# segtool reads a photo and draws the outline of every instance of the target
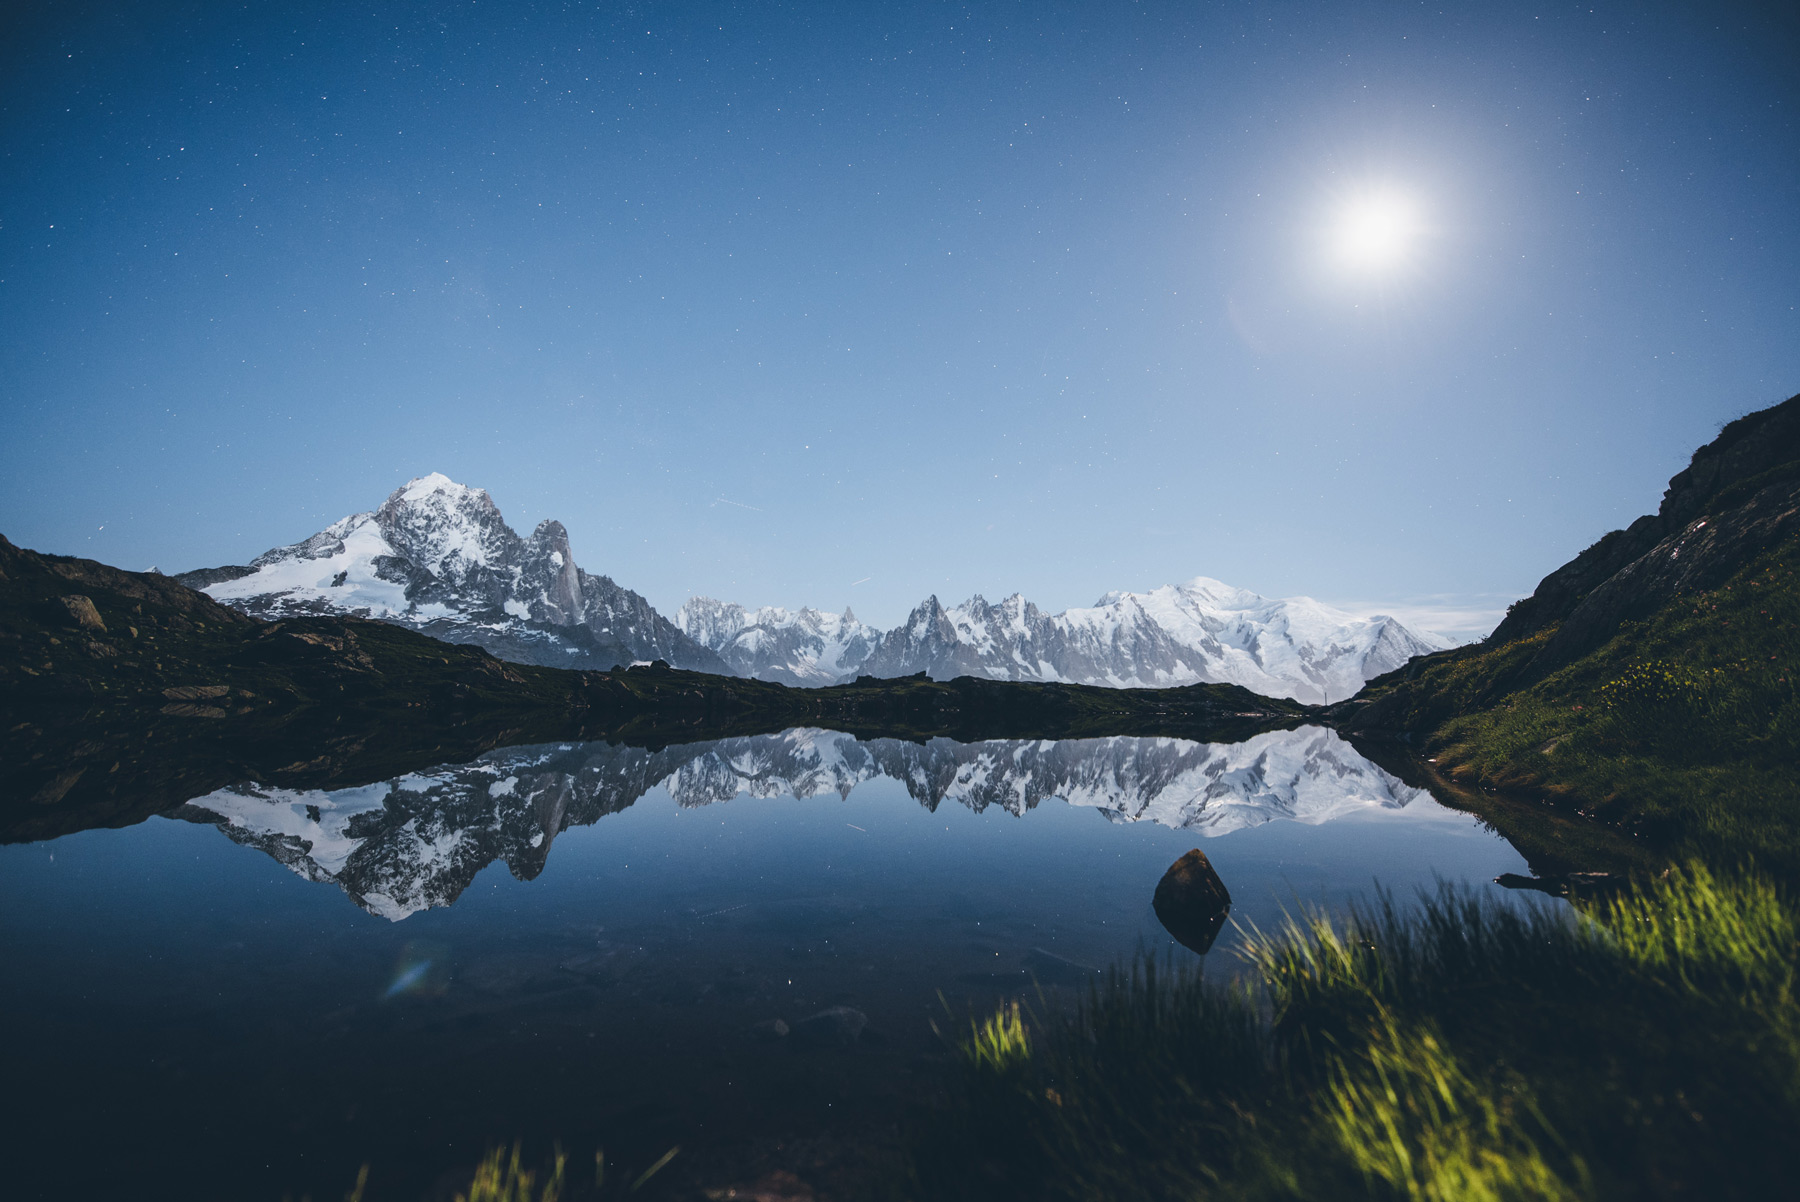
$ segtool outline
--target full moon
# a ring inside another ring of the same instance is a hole
[[[1406,265],[1422,231],[1417,205],[1408,197],[1392,190],[1363,195],[1350,202],[1340,213],[1332,231],[1332,246],[1335,258],[1344,268],[1368,274],[1386,273]]]

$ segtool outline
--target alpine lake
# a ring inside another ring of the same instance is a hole
[[[334,791],[284,790],[245,780],[138,824],[0,847],[0,892],[12,1196],[339,1199],[369,1166],[363,1198],[452,1198],[488,1150],[519,1143],[529,1165],[566,1155],[571,1197],[606,1187],[649,1197],[848,1197],[892,1149],[972,1019],[1015,997],[1040,1016],[1075,1004],[1101,971],[1144,957],[1189,966],[1201,955],[1165,930],[1151,899],[1170,864],[1199,846],[1231,893],[1230,917],[1203,958],[1208,975],[1237,974],[1242,936],[1314,907],[1337,913],[1451,883],[1521,906],[1563,904],[1502,889],[1495,877],[1529,871],[1522,856],[1483,823],[1392,777],[1326,728],[1302,727],[1224,745],[1152,737],[980,742],[873,740],[813,728],[650,749],[604,743],[540,743]]]

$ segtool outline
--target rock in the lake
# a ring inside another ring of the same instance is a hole
[[[793,1038],[799,1043],[808,1046],[847,1046],[857,1041],[868,1024],[867,1016],[859,1010],[843,1006],[836,1006],[797,1022],[792,1029]]]
[[[1165,873],[1154,893],[1153,908],[1160,922],[1177,941],[1199,954],[1208,952],[1223,926],[1231,905],[1230,893],[1205,854],[1196,848],[1183,855]]]
[[[1619,874],[1579,871],[1565,874],[1551,874],[1529,877],[1511,873],[1504,873],[1494,879],[1496,883],[1507,889],[1537,891],[1560,897],[1596,895],[1620,891],[1629,886],[1630,878]]]

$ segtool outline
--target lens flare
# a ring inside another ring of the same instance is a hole
[[[388,984],[380,995],[381,1000],[386,1001],[405,996],[439,997],[446,991],[449,981],[449,949],[443,944],[425,941],[413,941],[406,944],[397,960]]]

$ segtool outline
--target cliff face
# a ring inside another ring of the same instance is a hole
[[[1625,530],[1613,531],[1544,579],[1532,596],[1516,604],[1486,643],[1497,647],[1530,637],[1560,622],[1561,626],[1531,665],[1535,676],[1572,662],[1613,638],[1623,622],[1646,618],[1681,593],[1716,587],[1756,555],[1800,528],[1800,399],[1799,395],[1779,405],[1746,416],[1728,424],[1714,441],[1696,450],[1687,469],[1672,478],[1657,513],[1641,517]]]

